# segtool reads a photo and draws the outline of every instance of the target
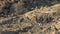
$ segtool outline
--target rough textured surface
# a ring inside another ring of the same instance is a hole
[[[0,0],[0,34],[60,34],[60,0]]]

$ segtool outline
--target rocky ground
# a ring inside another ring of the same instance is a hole
[[[60,0],[0,0],[0,34],[60,34]]]

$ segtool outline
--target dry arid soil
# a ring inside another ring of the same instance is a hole
[[[60,0],[0,0],[0,34],[60,34]]]

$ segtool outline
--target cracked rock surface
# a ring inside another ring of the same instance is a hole
[[[60,0],[0,0],[0,34],[60,34]]]

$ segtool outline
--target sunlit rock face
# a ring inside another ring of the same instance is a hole
[[[60,0],[0,0],[0,34],[60,34]]]

